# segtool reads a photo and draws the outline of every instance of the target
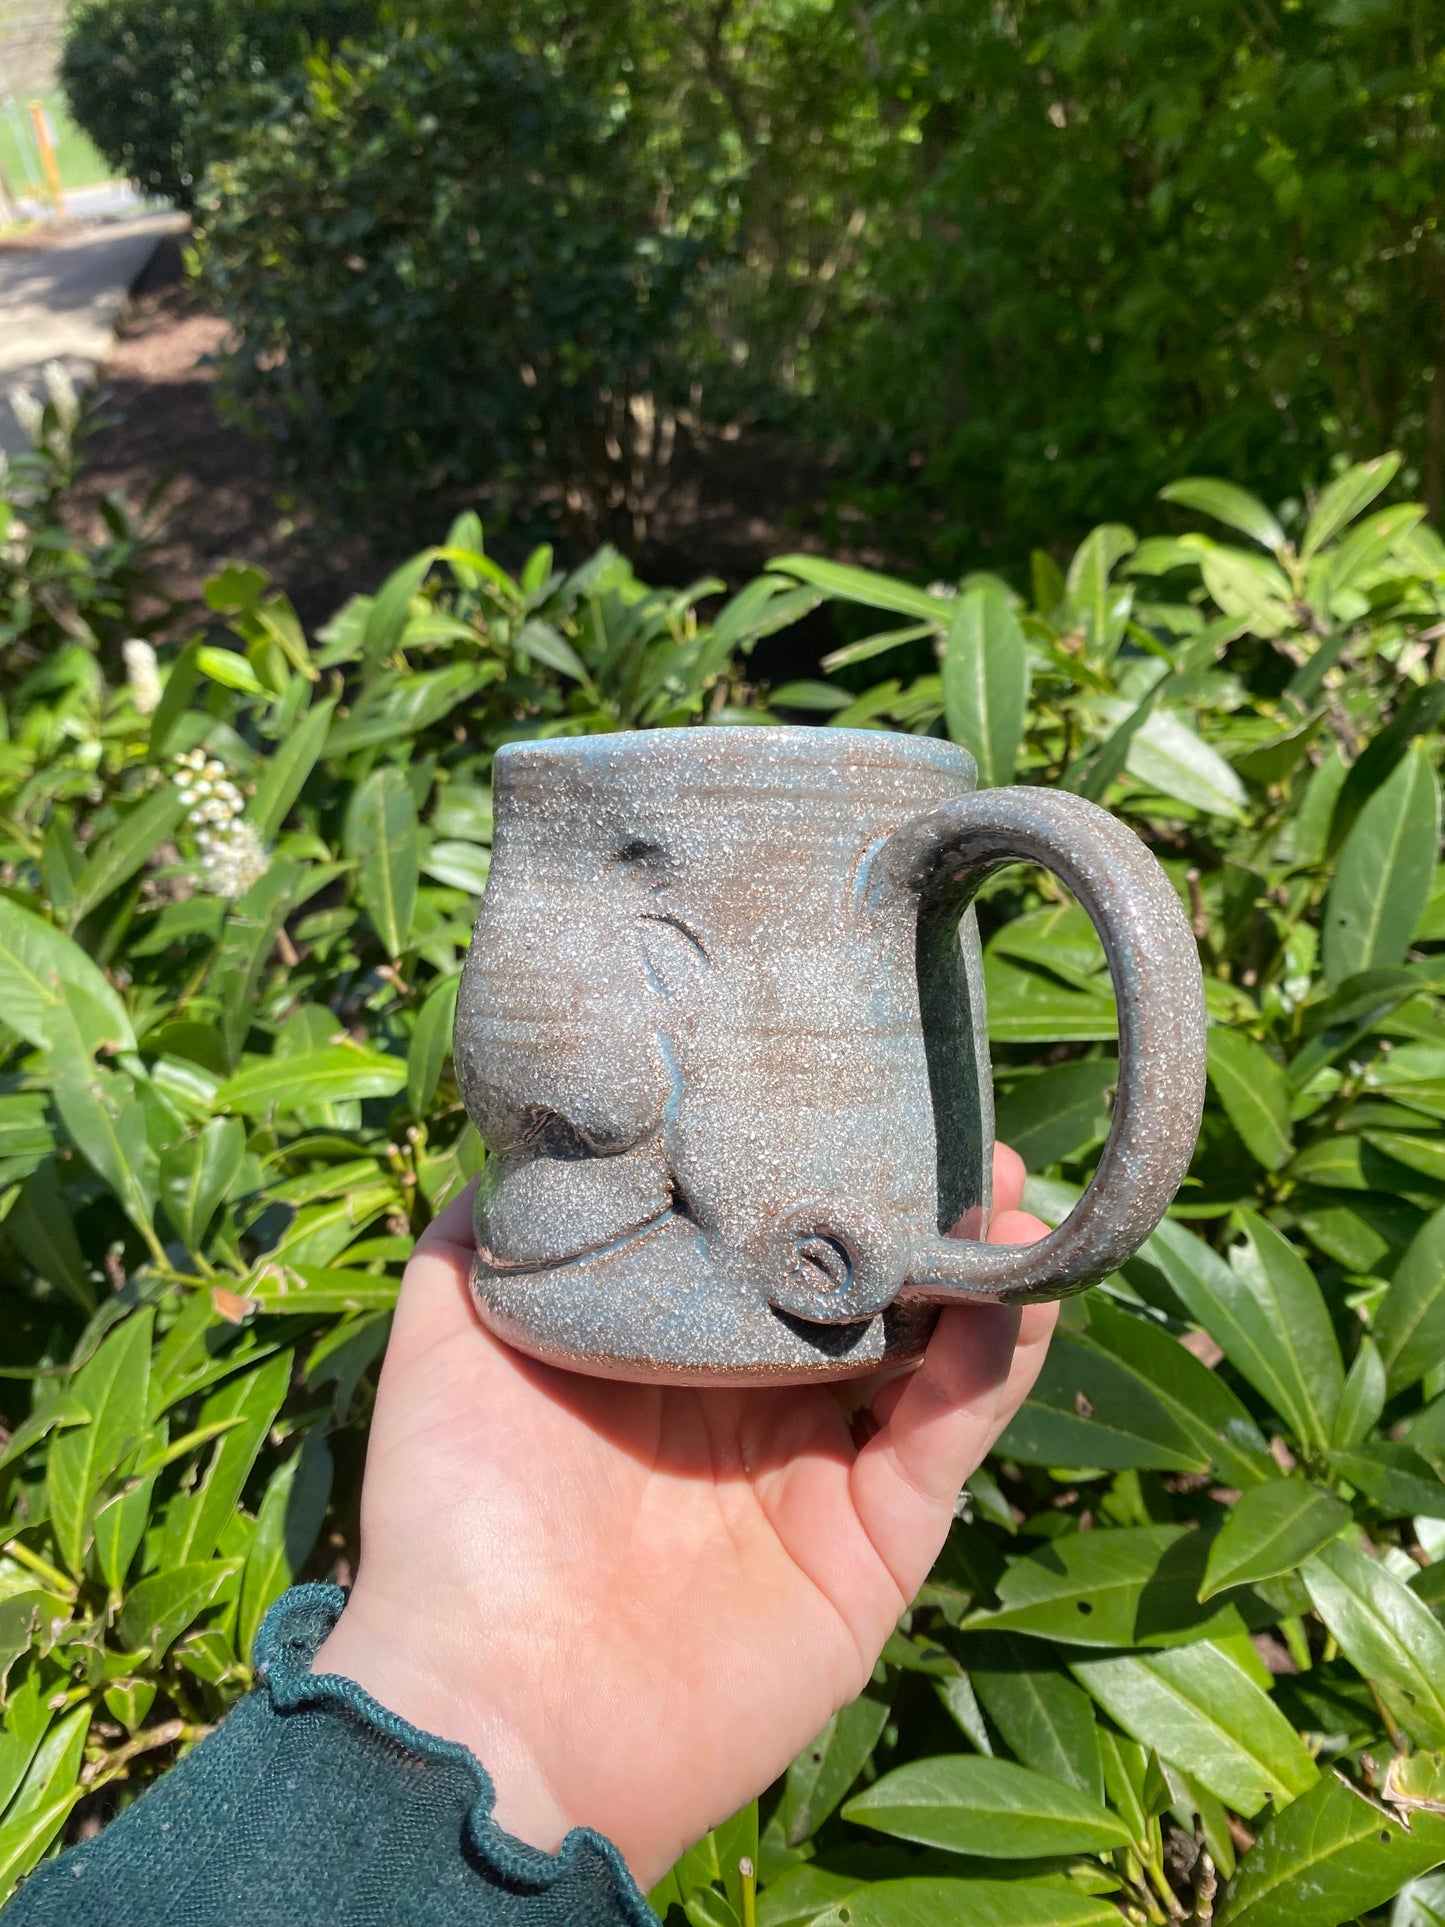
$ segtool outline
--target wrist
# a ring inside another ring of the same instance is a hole
[[[339,1620],[318,1651],[312,1666],[313,1674],[334,1673],[356,1682],[380,1705],[422,1731],[466,1746],[485,1770],[494,1787],[493,1819],[500,1828],[527,1844],[552,1852],[576,1823],[548,1779],[537,1738],[528,1731],[525,1712],[510,1706],[496,1690],[488,1690],[480,1654],[440,1668],[401,1620],[370,1609],[354,1592]]]

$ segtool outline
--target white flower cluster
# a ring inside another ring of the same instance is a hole
[[[174,778],[187,809],[201,855],[200,885],[212,893],[230,899],[238,898],[266,873],[270,861],[255,827],[244,819],[244,796],[230,777],[225,765],[198,749],[177,756]]]
[[[52,359],[42,368],[42,379],[57,425],[47,438],[44,432],[45,403],[28,389],[18,389],[10,397],[14,415],[28,441],[37,449],[46,446],[57,456],[66,454],[80,415],[80,401],[73,381],[62,363]]]
[[[146,640],[133,637],[122,643],[122,653],[128,682],[137,713],[141,716],[153,715],[158,707],[162,692],[155,649]]]

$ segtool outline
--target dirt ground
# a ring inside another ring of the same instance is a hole
[[[406,541],[393,548],[327,526],[288,497],[264,446],[221,418],[217,403],[215,359],[223,345],[224,327],[184,280],[180,241],[166,241],[137,286],[102,378],[103,421],[88,445],[81,495],[92,506],[113,490],[137,506],[159,491],[151,521],[165,534],[160,569],[185,627],[202,615],[204,579],[226,561],[242,559],[265,568],[292,600],[308,627],[324,622],[353,592],[370,590],[414,545]],[[817,506],[825,480],[779,437],[724,435],[678,453],[663,506],[652,518],[645,542],[628,546],[642,579],[673,586],[710,573],[737,587],[786,549],[821,547]],[[768,680],[809,672],[832,639],[825,620],[764,646]],[[438,537],[458,504],[438,504]]]

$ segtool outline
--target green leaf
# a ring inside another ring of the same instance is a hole
[[[1211,1028],[1208,1034],[1208,1077],[1231,1122],[1253,1156],[1268,1170],[1280,1170],[1294,1154],[1290,1112],[1292,1094],[1283,1068],[1260,1046],[1238,1031]]]
[[[1039,1855],[1105,1851],[1129,1844],[1128,1829],[1098,1801],[1078,1789],[1008,1760],[951,1755],[914,1762],[891,1771],[843,1806],[842,1817],[893,1836],[986,1858],[1027,1858]]]
[[[1115,566],[1138,546],[1134,532],[1121,524],[1103,524],[1094,528],[1076,549],[1067,571],[1066,586],[1071,618],[1082,624],[1088,656],[1110,655],[1122,637],[1131,595],[1127,589],[1122,591],[1110,580]]]
[[[65,1293],[88,1314],[95,1309],[95,1293],[59,1179],[57,1162],[48,1157],[26,1178],[5,1222],[7,1235],[21,1257],[46,1281]]]
[[[202,644],[196,651],[195,661],[197,669],[212,681],[246,696],[259,697],[268,693],[247,657],[229,648]]]
[[[396,1303],[398,1278],[356,1269],[335,1268],[268,1261],[246,1280],[245,1291],[261,1309],[276,1312],[297,1312],[311,1315],[363,1311],[388,1310]]]
[[[1139,782],[1196,809],[1213,814],[1235,817],[1243,815],[1248,799],[1244,787],[1230,766],[1173,710],[1157,709],[1145,716],[1129,737],[1124,766]]]
[[[131,809],[114,829],[92,846],[76,883],[67,919],[72,931],[86,915],[130,879],[177,827],[186,809],[176,785],[168,783]]]
[[[1301,559],[1306,562],[1354,519],[1388,486],[1400,467],[1401,456],[1391,453],[1351,467],[1323,490],[1306,526],[1301,546]]]
[[[54,1101],[71,1139],[99,1176],[103,1178],[134,1224],[154,1246],[153,1215],[158,1196],[158,1160],[148,1132],[146,1113],[131,1078],[83,1060],[70,1060],[53,1089]]]
[[[280,831],[288,813],[302,791],[323,750],[335,705],[334,699],[326,699],[310,709],[297,726],[283,737],[268,757],[255,793],[245,814],[263,842],[271,842]]]
[[[434,671],[382,676],[362,697],[350,715],[332,721],[322,753],[328,759],[339,758],[353,751],[400,739],[412,741],[504,672],[500,661],[454,663]]]
[[[0,1004],[7,1024],[33,1046],[74,1057],[88,1057],[103,1049],[135,1049],[137,1043],[125,1007],[107,979],[79,946],[43,920],[7,898],[0,898]]]
[[[77,1577],[82,1576],[85,1544],[92,1508],[103,1484],[145,1432],[153,1316],[148,1309],[130,1316],[109,1333],[92,1358],[75,1375],[69,1390],[91,1415],[89,1424],[68,1429],[55,1438],[48,1453],[47,1480],[52,1527],[62,1559]]]
[[[1135,1372],[1089,1341],[1063,1333],[1056,1335],[1036,1381],[997,1445],[1003,1458],[1047,1466],[1088,1465],[1114,1470],[1134,1468],[1189,1473],[1207,1471],[1211,1457]]]
[[[965,1648],[968,1678],[993,1723],[1012,1752],[1026,1766],[1103,1802],[1104,1788],[1095,1714],[1089,1698],[1067,1675],[1053,1650],[1037,1641],[1006,1634],[970,1635]]]
[[[1350,1507],[1332,1494],[1299,1479],[1285,1478],[1251,1487],[1234,1503],[1211,1547],[1200,1597],[1203,1601],[1232,1586],[1273,1578],[1293,1570],[1332,1539],[1352,1521]]]
[[[831,1718],[823,1730],[789,1767],[778,1813],[787,1845],[798,1846],[814,1834],[854,1782],[875,1748],[888,1718],[888,1702],[866,1692]]]
[[[490,850],[467,840],[443,839],[431,843],[420,866],[423,873],[448,886],[463,890],[478,899],[485,889],[490,867]]]
[[[94,1517],[95,1562],[113,1597],[122,1593],[129,1570],[149,1523],[151,1498],[160,1467],[147,1465],[142,1473],[137,1471],[138,1460],[151,1455],[144,1446],[125,1460],[116,1491],[97,1508]],[[162,1420],[153,1438],[163,1457],[168,1436],[168,1423]]]
[[[1344,1653],[1392,1709],[1396,1721],[1416,1742],[1428,1747],[1445,1747],[1445,1631],[1425,1604],[1383,1564],[1346,1542],[1335,1542],[1306,1563],[1301,1574],[1314,1607]]]
[[[1029,680],[1026,640],[1006,594],[997,586],[987,582],[960,595],[948,632],[942,668],[945,717],[950,738],[968,750],[976,762],[981,789],[1011,783],[1027,716]]]
[[[0,1468],[22,1457],[31,1447],[54,1431],[89,1422],[91,1416],[87,1407],[75,1394],[62,1392],[51,1396],[15,1427],[0,1454]]]
[[[273,1106],[292,1109],[346,1100],[394,1096],[407,1082],[407,1066],[404,1060],[360,1047],[337,1045],[286,1056],[272,1056],[243,1069],[220,1086],[215,1095],[216,1106],[259,1117]]]
[[[1388,1903],[1408,1880],[1445,1860],[1445,1817],[1430,1813],[1414,1813],[1408,1831],[1386,1807],[1356,1791],[1337,1773],[1329,1773],[1287,1808],[1275,1814],[1242,1860],[1214,1915],[1216,1927],[1331,1927],[1366,1916]]]
[[[1399,1261],[1389,1287],[1375,1314],[1373,1337],[1384,1366],[1389,1392],[1396,1392],[1418,1381],[1445,1356],[1445,1207],[1440,1208],[1425,1222]]]
[[[372,672],[397,645],[406,622],[412,598],[418,593],[438,554],[435,549],[427,549],[414,556],[393,571],[374,598],[368,611],[362,642],[363,659],[368,673]]]
[[[211,1219],[242,1170],[246,1148],[245,1129],[237,1119],[213,1118],[196,1137],[184,1139],[161,1154],[159,1169],[160,1201],[179,1237],[192,1251],[200,1251]]]
[[[1039,971],[1022,969],[990,951],[985,960],[986,1007],[989,1035],[997,1043],[1023,1043],[1093,1041],[1113,1042],[1117,1035],[1117,1009],[1106,978],[1098,995],[1071,989]]]
[[[1271,1797],[1283,1803],[1314,1784],[1318,1769],[1287,1718],[1230,1654],[1204,1639],[1157,1654],[1131,1655],[1075,1662],[1072,1672],[1124,1731],[1179,1766],[1240,1813],[1251,1816]]]
[[[1437,1182],[1445,1182],[1445,1143],[1434,1133],[1418,1136],[1411,1132],[1398,1132],[1367,1130],[1362,1133],[1365,1142],[1406,1168]]]
[[[285,1397],[293,1360],[289,1351],[269,1358],[251,1371],[233,1377],[209,1395],[201,1407],[198,1424],[205,1427],[233,1421],[218,1439],[206,1472],[193,1490],[177,1492],[167,1511],[160,1546],[160,1565],[170,1568],[209,1559],[222,1540],[223,1531],[242,1494],[247,1477]]]
[[[1063,1880],[980,1881],[917,1878],[878,1881],[858,1888],[814,1917],[808,1927],[1118,1927],[1119,1912],[1107,1901],[1084,1894]]]
[[[425,1116],[433,1100],[442,1071],[451,1051],[460,973],[454,973],[433,986],[418,1016],[408,1052],[407,1065],[407,1097],[410,1110],[418,1119]]]
[[[1359,971],[1402,964],[1430,893],[1440,846],[1440,797],[1436,775],[1422,746],[1415,743],[1365,803],[1344,844],[1325,906],[1322,928],[1322,954],[1327,982],[1333,987]]]
[[[1267,549],[1278,551],[1286,548],[1286,538],[1277,520],[1257,498],[1232,483],[1208,478],[1185,478],[1168,485],[1159,491],[1160,499],[1199,511],[1249,536]]]
[[[1227,1265],[1217,1263],[1170,1278],[1194,1317],[1211,1333],[1232,1363],[1285,1420],[1296,1438],[1311,1449],[1324,1450],[1345,1377],[1338,1344],[1319,1285],[1295,1248],[1272,1225],[1250,1212],[1237,1214],[1243,1239],[1231,1247]]]
[[[332,1458],[323,1433],[309,1432],[299,1451],[283,1462],[272,1476],[258,1512],[256,1528],[242,1577],[235,1643],[243,1658],[251,1654],[263,1615],[272,1603],[292,1584],[311,1552],[324,1519],[332,1482]]]
[[[164,1569],[141,1581],[131,1589],[118,1622],[118,1632],[128,1651],[149,1653],[153,1663],[158,1663],[175,1641],[203,1612],[233,1595],[242,1563],[239,1559],[199,1560]]]
[[[955,599],[940,597],[893,578],[875,572],[806,555],[790,554],[769,563],[769,568],[811,585],[836,599],[913,616],[936,624],[941,631],[952,621]]]
[[[1111,1096],[1118,1083],[1118,1062],[1113,1057],[1055,1066],[1023,1078],[996,1102],[995,1137],[1015,1150],[1029,1170],[1039,1171],[1101,1141],[1108,1129]]]
[[[1384,1364],[1376,1342],[1369,1334],[1361,1334],[1356,1357],[1349,1371],[1336,1413],[1332,1431],[1332,1444],[1336,1447],[1350,1447],[1365,1439],[1378,1422],[1387,1398],[1387,1382]]]
[[[534,617],[524,623],[514,642],[514,649],[580,683],[587,684],[589,679],[586,667],[571,645],[552,625]]]
[[[16,1682],[12,1680],[4,1708],[4,1719],[0,1723],[0,1814],[4,1813],[24,1779],[37,1750],[51,1724],[48,1689],[43,1689],[39,1663],[32,1660]]]
[[[400,957],[409,938],[419,878],[419,833],[415,804],[404,771],[389,764],[375,771],[356,789],[347,813],[343,846],[357,866],[357,894],[390,958]]]
[[[1395,1516],[1445,1518],[1445,1485],[1441,1482],[1435,1465],[1406,1441],[1378,1440],[1372,1443],[1337,1449],[1329,1454],[1331,1466],[1340,1476]]]
[[[1241,1623],[1233,1606],[1202,1608],[1197,1599],[1207,1553],[1206,1537],[1181,1525],[1096,1529],[1063,1534],[1036,1553],[1013,1560],[997,1584],[998,1608],[973,1614],[964,1623],[964,1630],[1016,1631],[1069,1644],[1103,1647],[1154,1646],[1239,1630]]]
[[[83,1705],[58,1719],[42,1741],[23,1782],[0,1825],[0,1902],[7,1898],[18,1881],[37,1863],[86,1789],[78,1783],[91,1719],[91,1706]]]
[[[1228,1483],[1247,1488],[1277,1472],[1264,1437],[1251,1415],[1229,1387],[1167,1331],[1148,1319],[1119,1308],[1100,1294],[1090,1299],[1087,1340],[1110,1354],[1119,1368],[1130,1373],[1139,1393],[1162,1406],[1204,1459]]]

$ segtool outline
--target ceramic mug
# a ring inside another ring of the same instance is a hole
[[[509,744],[495,758],[493,860],[459,994],[454,1055],[467,1108],[489,1151],[476,1202],[475,1296],[483,1321],[523,1352],[585,1372],[644,1381],[785,1383],[858,1375],[917,1356],[943,1303],[1052,1297],[1083,1288],[1125,1262],[1160,1220],[1190,1161],[1204,1098],[1205,1014],[1197,952],[1175,891],[1137,836],[1101,809],[1069,793],[1023,787],[976,792],[973,759],[936,738],[845,729],[697,727]],[[1015,860],[1045,864],[1073,891],[1095,922],[1111,966],[1119,1014],[1119,1083],[1110,1132],[1093,1181],[1066,1222],[1033,1247],[987,1246],[993,1118],[980,952],[970,897],[989,870]]]

